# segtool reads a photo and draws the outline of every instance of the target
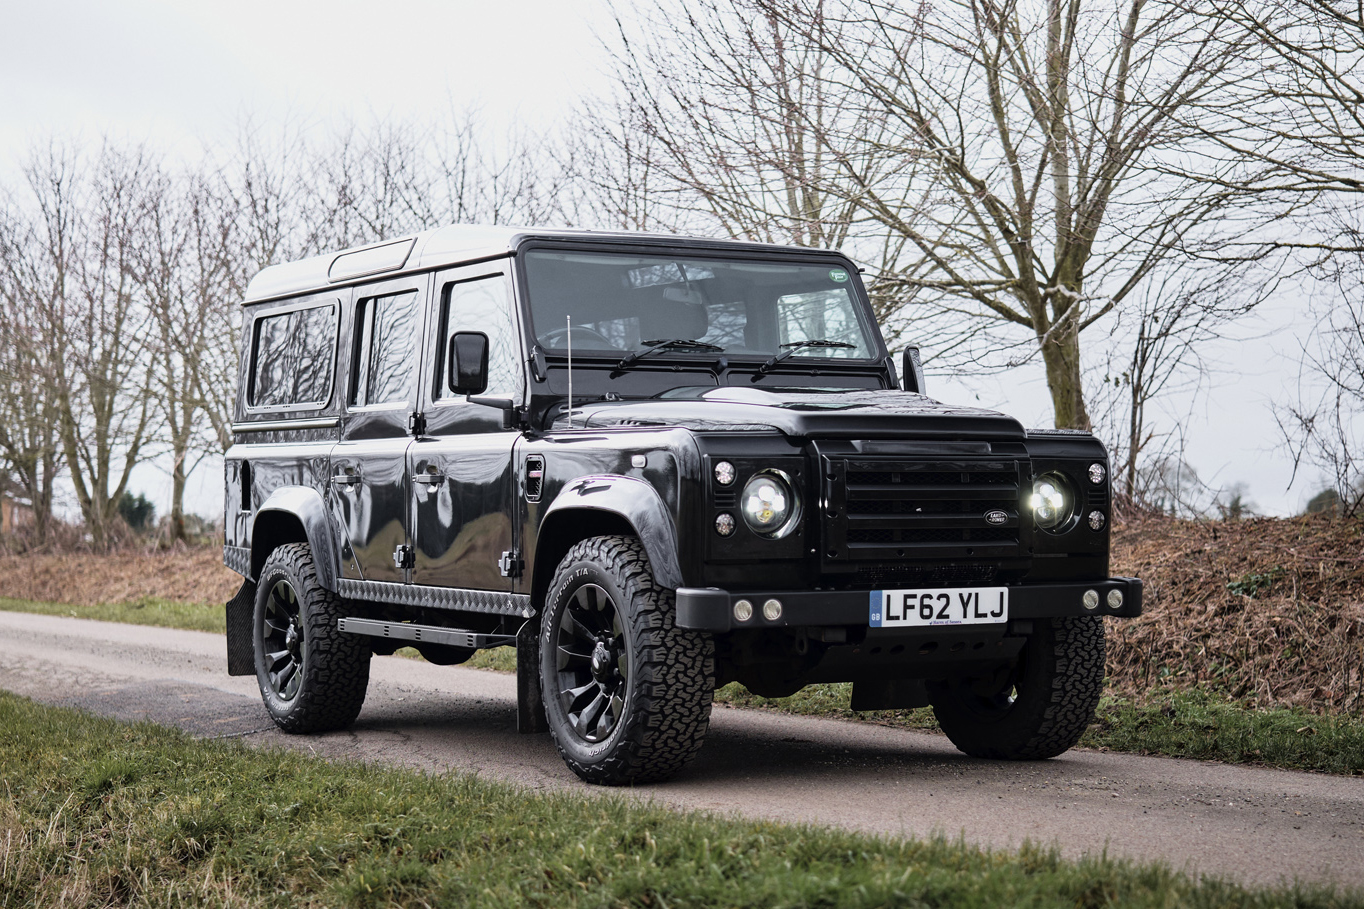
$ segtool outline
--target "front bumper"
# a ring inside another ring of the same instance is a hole
[[[679,588],[676,592],[677,625],[687,629],[717,633],[743,629],[828,626],[868,626],[870,621],[871,595],[880,591],[751,591],[733,592],[715,588]],[[1009,620],[1091,615],[1134,617],[1141,615],[1142,583],[1141,579],[1118,577],[1096,582],[1076,582],[1016,585],[1009,588]],[[734,619],[734,603],[742,598],[754,606],[752,618],[742,623]],[[763,605],[770,598],[781,603],[781,615],[775,621],[764,618]],[[1123,593],[1122,605],[1115,609],[1108,606],[1108,593],[1114,589]],[[1098,606],[1092,609],[1083,605],[1086,591],[1098,593]]]

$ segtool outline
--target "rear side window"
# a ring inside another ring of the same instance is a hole
[[[418,295],[415,290],[402,293],[362,300],[357,313],[356,348],[350,400],[350,405],[359,406],[412,402],[415,395],[420,335]]]
[[[259,408],[299,408],[324,406],[330,397],[335,361],[338,326],[338,308],[334,302],[325,305],[264,316],[255,322],[249,405]]]

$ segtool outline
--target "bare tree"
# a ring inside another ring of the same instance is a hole
[[[150,333],[147,309],[136,299],[131,280],[134,235],[138,225],[141,186],[147,170],[146,153],[140,148],[121,152],[106,144],[96,156],[83,156],[52,145],[31,157],[26,169],[37,221],[32,263],[24,269],[38,280],[28,296],[43,313],[46,361],[53,366],[52,378],[62,456],[86,525],[97,548],[108,545],[117,517],[117,507],[133,469],[146,455],[144,447],[155,416],[146,343]]]
[[[1338,498],[1340,510],[1347,515],[1359,514],[1364,505],[1364,307],[1355,293],[1346,303],[1330,311],[1318,332],[1319,348],[1304,352],[1304,369],[1299,381],[1297,400],[1279,404],[1275,411],[1280,433],[1293,459],[1294,478],[1303,467],[1313,467],[1326,475]]]
[[[52,310],[42,293],[53,286],[54,278],[29,271],[43,265],[33,254],[38,238],[31,220],[8,206],[0,212],[0,338],[5,339],[0,345],[0,463],[5,469],[4,481],[26,498],[34,514],[33,540],[38,546],[46,542],[53,516],[55,485],[61,465],[58,455],[57,418],[50,333],[54,328],[47,319]]]
[[[186,540],[184,496],[188,476],[203,454],[222,450],[231,433],[226,423],[232,416],[223,406],[226,386],[219,386],[226,357],[235,365],[235,338],[223,328],[234,321],[222,316],[238,307],[232,296],[234,267],[229,257],[234,233],[235,212],[217,187],[213,174],[194,173],[173,174],[159,168],[149,168],[131,268],[135,286],[149,309],[157,343],[148,347],[153,356],[153,382],[165,423],[171,459],[170,538]]]
[[[1129,298],[1129,302],[1110,323],[1110,343],[1105,345],[1104,369],[1091,371],[1099,380],[1087,391],[1101,416],[1095,428],[1108,444],[1118,496],[1141,505],[1140,469],[1150,459],[1166,460],[1182,457],[1182,452],[1169,450],[1163,442],[1178,439],[1176,428],[1188,414],[1167,414],[1164,424],[1153,411],[1158,402],[1176,396],[1192,403],[1213,381],[1214,373],[1225,373],[1226,365],[1209,362],[1207,352],[1213,342],[1221,338],[1226,327],[1261,301],[1277,287],[1272,275],[1257,272],[1237,280],[1220,268],[1198,268],[1175,264],[1152,274]]]
[[[1232,181],[1187,165],[1200,134],[1186,120],[1221,89],[1234,66],[1240,76],[1253,75],[1254,64],[1243,29],[1191,15],[1169,2],[1057,0],[1034,4],[973,0],[907,7],[895,3],[753,0],[759,10],[822,57],[820,80],[837,87],[842,115],[816,131],[836,176],[816,183],[905,246],[881,284],[897,297],[922,303],[905,317],[955,321],[957,333],[938,342],[980,360],[1003,348],[1010,364],[1038,355],[1044,365],[1058,427],[1090,427],[1082,380],[1081,335],[1121,308],[1154,270],[1181,256],[1190,261],[1219,247],[1218,216],[1236,197]],[[784,114],[811,124],[806,105],[793,105]],[[1028,344],[1020,346],[1016,329],[1027,330]]]
[[[654,220],[673,228],[711,232],[758,241],[822,247],[847,246],[859,213],[856,185],[881,180],[877,165],[903,168],[913,162],[891,162],[873,152],[885,137],[887,117],[849,104],[849,89],[834,77],[828,56],[786,19],[755,0],[700,0],[664,4],[632,21],[617,19],[619,35],[613,53],[622,94],[614,100],[589,104],[588,134],[630,185],[649,185]],[[631,203],[629,191],[617,191],[615,207],[627,224],[645,223],[641,205]],[[864,242],[858,246],[876,267],[896,258],[898,244],[888,252]],[[833,136],[860,135],[862,143],[837,145]]]

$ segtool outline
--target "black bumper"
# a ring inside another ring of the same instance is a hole
[[[718,633],[741,629],[780,627],[869,625],[873,591],[751,591],[733,592],[715,588],[680,588],[676,591],[677,625],[683,628]],[[1090,615],[1107,615],[1117,617],[1135,617],[1141,615],[1142,583],[1140,579],[1119,577],[1096,582],[1071,582],[1011,586],[1009,590],[1009,620]],[[752,605],[753,617],[741,623],[734,618],[734,606],[738,600],[747,600]],[[764,604],[772,598],[781,604],[780,616],[773,621],[764,617]],[[1097,606],[1086,608],[1085,596],[1090,590],[1097,594]],[[1109,604],[1112,591],[1121,592],[1121,604],[1115,608]]]

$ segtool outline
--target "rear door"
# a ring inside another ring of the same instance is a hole
[[[412,442],[411,419],[418,406],[422,341],[428,307],[429,275],[418,275],[367,285],[354,290],[350,365],[341,438],[331,453],[331,507],[346,536],[341,559],[344,578],[411,583],[408,503],[411,495],[406,453]]]
[[[470,402],[450,391],[447,366],[449,338],[459,331],[483,332],[489,339],[489,382],[485,394],[512,397],[519,405],[525,394],[524,359],[516,326],[509,259],[447,270],[434,276],[434,324],[428,338],[427,377],[422,389],[426,433],[410,448],[416,584],[506,593],[514,590],[513,579],[505,577],[498,564],[504,555],[515,551],[512,453],[519,432],[502,428],[502,411]]]

